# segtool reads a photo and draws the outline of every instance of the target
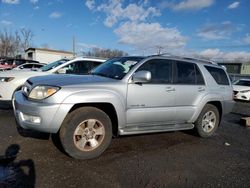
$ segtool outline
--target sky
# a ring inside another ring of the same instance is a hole
[[[214,59],[226,59],[231,60],[235,59],[250,60],[250,0],[165,0],[139,0],[137,1],[129,0],[55,0],[0,0],[0,30],[6,30],[11,32],[23,28],[30,29],[33,33],[32,45],[35,47],[47,47],[55,49],[72,51],[72,47],[73,35],[75,38],[77,52],[87,51],[94,47],[117,49],[122,50],[131,55],[148,55],[157,53],[160,49],[160,53],[169,53],[179,55],[198,55]]]

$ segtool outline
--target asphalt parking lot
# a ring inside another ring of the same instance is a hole
[[[203,139],[196,136],[190,132],[173,132],[135,136],[128,136],[113,139],[111,144],[107,151],[99,158],[85,161],[75,160],[61,152],[57,140],[53,138],[49,135],[31,132],[26,132],[21,135],[18,133],[12,111],[5,109],[0,109],[0,187],[100,187],[211,187],[250,187],[250,129],[240,125],[240,117],[250,115],[250,103],[244,103],[238,102],[235,107],[234,112],[226,116],[214,137],[207,139]]]

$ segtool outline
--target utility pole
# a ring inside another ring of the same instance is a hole
[[[156,46],[157,50],[157,54],[160,55],[161,54],[161,50],[164,48],[161,46]]]
[[[73,34],[73,57],[77,56],[76,55],[75,50],[75,36]]]

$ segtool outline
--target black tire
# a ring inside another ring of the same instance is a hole
[[[112,137],[112,124],[110,119],[108,115],[100,109],[92,107],[84,107],[77,109],[68,114],[63,123],[60,129],[59,136],[63,147],[66,153],[72,157],[78,159],[88,159],[95,158],[102,154],[110,144]]]
[[[195,123],[195,128],[199,136],[204,138],[209,137],[213,135],[217,129],[220,121],[220,117],[219,112],[216,106],[215,106],[211,104],[206,104],[200,114],[198,118]],[[212,126],[209,124],[207,119],[210,119],[205,117],[206,115],[209,116],[214,117],[212,121],[212,117],[210,122],[211,124],[212,122]]]

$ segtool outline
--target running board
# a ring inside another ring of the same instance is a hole
[[[185,130],[192,129],[194,128],[194,124],[193,124],[189,123],[191,124],[179,124],[167,125],[149,126],[139,126],[127,127],[120,129],[119,130],[120,135],[128,135],[137,134],[150,133],[165,132],[170,131],[174,131]]]

